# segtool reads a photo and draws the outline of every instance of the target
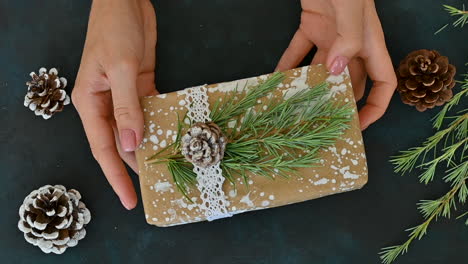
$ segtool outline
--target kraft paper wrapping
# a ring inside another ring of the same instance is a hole
[[[325,196],[357,189],[364,186],[368,178],[365,152],[349,74],[347,70],[339,76],[330,76],[325,67],[314,65],[287,71],[285,80],[277,89],[276,93],[292,92],[317,85],[325,81],[329,83],[330,93],[331,98],[340,102],[350,102],[354,107],[354,117],[346,131],[334,146],[323,149],[320,153],[320,167],[298,169],[298,175],[287,179],[277,176],[273,180],[260,176],[251,175],[248,189],[241,178],[237,179],[236,189],[227,179],[224,184],[223,189],[230,204],[227,209],[233,214],[285,205],[309,200]],[[144,165],[146,159],[174,141],[177,128],[177,115],[182,118],[187,110],[185,106],[185,96],[179,92],[170,93],[143,98],[141,102],[144,113],[145,125],[144,139],[136,153],[139,169],[140,185],[147,223],[163,227],[196,222],[205,220],[203,212],[199,206],[200,200],[198,189],[194,186],[190,188],[189,196],[194,202],[190,202],[178,191],[168,170],[166,164]],[[235,89],[254,86],[259,82],[267,79],[269,75],[260,76],[236,81],[207,85],[210,105]],[[266,99],[261,103],[267,103]]]

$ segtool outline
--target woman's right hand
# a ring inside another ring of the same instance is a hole
[[[92,6],[84,49],[79,70],[72,95],[72,100],[80,116],[94,157],[101,167],[107,179],[125,207],[130,210],[137,205],[137,197],[132,182],[124,165],[122,158],[137,172],[134,151],[142,140],[144,123],[138,97],[157,94],[154,81],[156,34],[156,18],[154,9],[149,0],[94,0]]]

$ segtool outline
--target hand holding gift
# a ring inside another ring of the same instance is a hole
[[[332,74],[340,74],[346,66],[349,66],[355,97],[357,101],[363,97],[368,73],[374,83],[365,106],[360,111],[359,115],[362,131],[380,118],[384,113],[397,86],[397,82],[392,63],[385,44],[384,36],[378,16],[375,9],[374,0],[301,0],[302,9],[301,22],[298,29],[277,66],[277,70],[283,71],[296,67],[315,45],[318,49],[311,64],[325,64]]]
[[[142,144],[136,152],[139,169],[140,181],[147,222],[160,226],[168,226],[222,218],[243,212],[268,208],[299,202],[337,193],[361,188],[367,182],[367,166],[356,107],[352,93],[351,83],[347,72],[331,77],[323,66],[311,66],[278,73],[218,84],[197,86],[180,91],[143,98],[142,103],[145,121],[145,131]]]
[[[123,164],[122,159],[136,172],[137,167],[133,150],[142,141],[143,123],[138,97],[157,93],[154,86],[155,45],[156,41],[156,20],[153,7],[148,0],[124,1],[95,0],[93,4],[90,17],[87,36],[81,64],[72,98],[81,118],[94,155],[113,188],[127,209],[133,208],[137,201],[134,189]],[[315,44],[319,49],[312,63],[325,63],[333,74],[341,73],[349,62],[356,98],[360,99],[363,95],[367,70],[374,82],[374,87],[371,92],[366,106],[360,111],[361,129],[365,128],[383,115],[395,86],[395,78],[386,49],[383,35],[373,2],[369,0],[361,0],[354,2],[335,0],[308,1],[302,0],[303,12],[300,27],[278,65],[278,70],[285,70],[295,67],[310,49]]]

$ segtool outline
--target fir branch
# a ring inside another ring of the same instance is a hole
[[[258,99],[265,96],[276,88],[278,84],[282,82],[285,77],[283,73],[276,72],[268,79],[253,89],[249,89],[247,93],[242,98],[235,102],[236,97],[241,96],[237,92],[237,88],[234,92],[232,96],[224,100],[223,107],[219,107],[219,101],[215,104],[211,112],[210,116],[212,120],[216,124],[221,127],[225,126],[229,121],[238,116],[244,114],[246,110],[256,105]]]
[[[196,176],[195,172],[193,172],[192,168],[192,164],[187,162],[182,158],[169,158],[166,163],[167,163],[168,169],[172,176],[173,176],[173,180],[177,188],[188,200],[192,202],[188,194],[187,188],[196,184]]]
[[[444,9],[450,14],[450,16],[458,17],[457,18],[452,24],[453,27],[458,27],[462,28],[465,24],[468,24],[468,11],[465,10],[465,5],[462,6],[462,10],[449,5],[443,5]],[[445,24],[445,25],[435,32],[434,35],[438,34],[439,33],[445,29],[449,24]]]
[[[433,127],[436,129],[440,129],[446,117],[447,112],[451,110],[453,106],[458,105],[462,97],[467,96],[468,96],[468,74],[464,74],[464,79],[465,80],[457,82],[461,84],[461,91],[454,95],[452,99],[447,103],[446,103],[442,109],[433,119]]]
[[[451,24],[455,27],[459,26],[462,27],[466,24],[468,23],[468,11],[465,10],[465,6],[463,5],[462,9],[459,9],[449,5],[444,5],[446,11],[452,16],[459,17]]]
[[[402,151],[400,155],[393,158],[391,161],[395,166],[395,172],[403,174],[412,170],[415,166],[420,159],[422,163],[422,167],[433,164],[436,161],[446,160],[451,157],[454,152],[454,149],[447,149],[447,154],[438,158],[434,160],[430,163],[424,163],[426,155],[432,151],[436,151],[437,147],[442,142],[447,139],[449,135],[460,129],[460,127],[465,128],[468,117],[468,112],[466,114],[459,116],[453,121],[449,125],[446,129],[441,130],[437,132],[432,136],[431,136],[424,142],[422,146],[418,147],[411,148],[405,151]],[[420,177],[421,181],[427,183],[432,180],[435,171],[433,167],[429,174],[424,173],[420,175],[426,175]],[[452,146],[457,149],[460,145],[456,144]]]
[[[462,110],[457,116],[447,116],[447,113],[467,95],[468,87],[468,76],[465,74],[465,80],[461,82],[462,86],[462,91],[455,95],[434,118],[433,127],[439,131],[425,141],[422,146],[413,148],[406,151],[402,151],[400,155],[390,160],[395,166],[395,172],[404,174],[411,171],[416,167],[423,170],[419,177],[421,181],[427,184],[434,178],[436,171],[441,164],[445,164],[449,169],[445,171],[446,176],[442,177],[446,183],[450,184],[451,188],[447,193],[438,199],[434,200],[422,200],[418,205],[418,209],[424,218],[424,222],[417,226],[406,231],[411,231],[408,240],[402,244],[385,248],[380,252],[380,256],[382,263],[387,264],[391,263],[399,256],[407,252],[410,244],[416,239],[420,240],[427,232],[430,223],[440,217],[450,218],[452,210],[456,209],[456,203],[464,204],[468,198],[468,188],[466,184],[468,177],[468,161],[465,152],[468,148],[468,139],[467,135],[468,121],[468,113],[464,113],[467,109]],[[434,158],[429,161],[425,162],[426,156],[428,153],[432,153]],[[448,119],[453,120],[448,123],[446,129],[441,129]],[[440,144],[443,147],[438,151]]]
[[[276,175],[283,177],[288,177],[295,174],[297,169],[317,166],[319,161],[318,153],[321,148],[332,145],[349,126],[349,122],[352,117],[352,108],[347,104],[331,100],[328,85],[324,83],[314,87],[310,87],[293,94],[284,93],[283,96],[273,97],[273,92],[285,77],[283,73],[274,73],[269,79],[255,87],[241,93],[234,92],[232,96],[226,96],[214,105],[210,116],[214,122],[220,126],[229,139],[221,165],[223,176],[235,185],[234,177],[240,177],[248,185],[249,175],[257,175],[272,178]],[[183,122],[179,119],[178,137],[174,143],[147,159],[146,164],[156,164],[167,163],[170,172],[178,189],[188,198],[188,188],[196,183],[196,175],[192,170],[193,166],[180,155],[180,138]],[[260,110],[258,100],[270,95],[268,105]],[[223,106],[219,107],[222,100]]]
[[[461,181],[457,184],[448,192],[437,200],[423,200],[418,205],[418,209],[426,220],[421,224],[405,231],[411,231],[408,240],[404,243],[399,245],[383,248],[379,255],[383,264],[390,264],[399,256],[407,252],[412,241],[416,239],[420,240],[427,232],[427,230],[431,222],[441,216],[449,218],[451,210],[455,207],[456,200],[456,195],[462,187],[466,188],[465,182],[468,178],[468,176],[465,174]]]
[[[253,108],[247,109],[243,120],[237,120],[232,130],[243,132],[235,135],[227,146],[226,159],[222,162],[230,175],[240,175],[247,182],[248,172],[270,178],[274,175],[286,177],[298,168],[314,166],[318,161],[317,153],[320,148],[332,145],[348,126],[348,123],[352,118],[350,105],[340,105],[328,99],[329,89],[325,83],[312,88],[303,90],[292,95],[286,100],[282,98],[271,99],[265,110],[257,111]]]

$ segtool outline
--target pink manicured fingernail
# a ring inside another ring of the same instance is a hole
[[[329,69],[331,74],[336,75],[338,75],[342,73],[347,65],[349,61],[346,57],[341,56],[337,56],[331,65],[330,69]]]
[[[127,152],[130,152],[135,150],[136,148],[136,135],[134,131],[130,129],[125,129],[120,131],[120,138],[122,149]]]

